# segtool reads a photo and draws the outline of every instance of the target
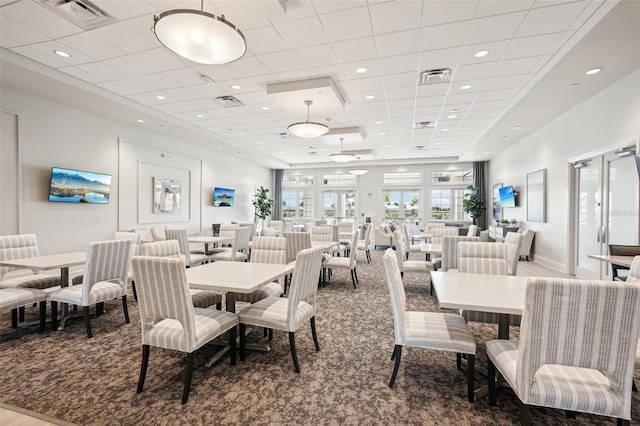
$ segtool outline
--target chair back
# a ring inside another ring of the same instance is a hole
[[[411,243],[411,238],[410,236],[408,227],[406,223],[403,223],[402,226],[402,230],[405,242],[407,249],[407,251]]]
[[[640,255],[636,255],[633,260],[629,269],[629,275],[627,279],[628,282],[639,283],[640,283]]]
[[[517,270],[519,262],[519,255],[521,243],[522,243],[523,235],[519,233],[513,232],[508,232],[504,239],[504,244],[506,248],[507,266],[507,274],[513,276],[517,275]]]
[[[549,278],[530,278],[527,283],[519,345],[516,375],[517,388],[525,394],[519,397],[526,401],[532,394],[534,376],[540,367],[546,364],[562,365],[597,370],[603,373],[612,387],[612,391],[621,402],[622,408],[611,416],[630,419],[631,392],[635,353],[640,325],[640,286],[623,282]]]
[[[238,225],[238,227],[248,227],[251,229],[249,242],[250,240],[251,242],[256,235],[256,224],[253,222],[239,222]]]
[[[188,236],[185,229],[182,227],[175,226],[177,227],[165,227],[165,235],[168,240],[177,240],[179,245],[181,255],[184,256],[185,265],[190,268],[191,262],[190,249],[188,241]]]
[[[333,227],[329,225],[322,225],[318,226],[314,226],[311,232],[311,241],[327,241],[331,242],[334,241],[334,234]]]
[[[268,227],[261,229],[261,236],[276,236],[276,232],[274,228]]]
[[[140,247],[141,241],[141,237],[139,233],[135,232],[116,232],[114,236],[114,240],[131,240],[132,243],[129,257],[128,268],[128,276],[132,276],[131,257],[138,255]]]
[[[295,260],[298,252],[305,249],[311,248],[311,233],[307,232],[283,232],[283,235],[286,240],[286,254],[287,264]]]
[[[342,221],[338,223],[339,231],[339,233],[349,233],[353,232],[354,228],[354,222],[352,221]]]
[[[431,230],[435,228],[438,228],[445,227],[445,223],[441,222],[430,222],[426,224],[426,228],[427,230]]]
[[[185,265],[182,259],[159,257],[135,256],[132,261],[138,297],[142,335],[142,345],[151,344],[145,339],[156,321],[167,319],[177,320],[182,326],[182,330],[177,331],[175,341],[168,343],[167,347],[191,353],[196,347],[197,340],[196,336],[195,315],[192,300],[187,281]]]
[[[406,301],[406,297],[398,263],[397,256],[393,253],[394,249],[388,248],[383,255],[383,259],[386,278],[389,290],[392,310],[394,319],[395,341],[396,344],[403,344],[405,337],[405,323]]]
[[[294,230],[294,221],[290,219],[286,219],[282,222],[284,222],[282,232],[293,232]]]
[[[177,240],[168,240],[164,241],[158,241],[144,244],[140,247],[139,254],[143,256],[166,257],[181,258],[180,253],[180,249],[179,244]]]
[[[430,230],[429,232],[431,236],[430,242],[434,244],[442,244],[442,239],[445,235],[452,236],[459,236],[459,231],[457,227],[437,227]]]
[[[363,240],[365,243],[365,245],[367,248],[370,242],[372,228],[372,224],[368,223],[363,225],[364,231],[364,235]]]
[[[287,254],[286,247],[287,241],[285,237],[273,237],[259,236],[254,238],[252,244],[251,257],[250,262],[255,263],[283,264],[287,264],[286,252]]]
[[[468,229],[467,236],[471,237],[472,236],[477,236],[478,228],[478,226],[474,224],[471,224]]]
[[[640,255],[640,246],[634,245],[623,245],[609,244],[608,249],[609,255],[614,255],[635,256]],[[619,274],[620,271],[625,271],[629,269],[621,265],[616,265],[611,262],[612,279],[617,280],[624,280],[624,276]]]
[[[504,244],[480,242],[459,242],[457,246],[457,255],[458,271],[462,273],[475,273],[501,275],[507,275],[506,249]]]
[[[359,231],[357,228],[355,231],[354,229],[352,236],[350,240],[350,246],[351,248],[349,252],[350,264],[351,268],[355,267],[356,261],[357,246],[358,242]]]
[[[314,226],[321,226],[326,225],[328,224],[327,220],[315,220],[314,222]]]
[[[251,228],[247,227],[239,227],[235,232],[234,240],[231,252],[232,253],[231,257],[235,262],[236,255],[240,252],[246,254],[248,259],[249,251],[249,243],[251,232]]]
[[[395,251],[397,256],[397,263],[401,271],[403,263],[406,258],[406,251],[404,246],[402,243],[402,236],[400,230],[395,230],[392,234],[392,243],[396,249]]]
[[[271,220],[269,224],[269,227],[273,228],[275,231],[277,236],[278,236],[282,235],[284,222],[280,220]]]
[[[470,237],[466,236],[447,236],[449,235],[443,237],[442,247],[441,270],[445,272],[451,269],[457,268],[457,247],[458,243],[463,241],[470,242],[480,242],[480,237],[474,236]]]
[[[17,235],[12,235],[0,236],[0,260],[6,261],[16,259],[34,257],[39,256],[39,253],[35,234],[21,234]],[[7,273],[14,270],[18,270],[19,268],[0,266],[0,280],[2,280]]]
[[[83,306],[88,306],[91,304],[90,299],[90,294],[93,287],[96,283],[103,281],[117,281],[126,293],[128,282],[128,271],[132,241],[129,239],[116,240],[93,242],[89,244],[83,276],[82,292],[81,299]]]
[[[318,283],[319,275],[321,270],[323,249],[319,247],[302,250],[296,255],[296,263],[291,280],[291,284],[288,296],[288,303],[286,324],[289,330],[296,330],[296,312],[301,301],[303,301],[309,304],[312,308],[315,316]]]
[[[238,229],[239,225],[237,224],[221,224],[219,230],[218,236],[222,237],[233,238],[235,235],[235,231]]]

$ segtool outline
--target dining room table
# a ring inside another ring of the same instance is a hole
[[[224,293],[230,292],[241,293],[251,293],[268,283],[276,281],[293,272],[295,266],[290,264],[271,264],[252,262],[238,262],[218,261],[186,269],[188,285],[193,289],[212,290]],[[224,347],[205,363],[208,368],[223,357],[231,349],[225,341],[221,341]],[[247,345],[245,349],[269,352],[271,348],[267,345]],[[227,299],[225,305],[227,312],[236,312],[235,302]]]
[[[589,254],[587,258],[590,258],[617,265],[629,268],[635,256],[613,255],[597,255]]]
[[[213,236],[195,235],[188,237],[188,243],[204,243],[204,252],[205,254],[209,252],[209,244],[213,244],[215,248],[216,244],[221,244],[232,242],[234,239],[233,235],[228,237],[226,236]]]

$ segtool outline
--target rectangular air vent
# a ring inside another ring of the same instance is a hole
[[[116,19],[87,0],[41,0],[41,4],[45,7],[81,28],[85,30],[89,30],[101,27],[116,22]]]
[[[435,121],[426,121],[422,122],[415,122],[413,128],[416,129],[435,128],[437,124],[437,122]]]
[[[215,98],[214,101],[224,108],[230,108],[244,105],[242,102],[232,96],[222,96]]]
[[[435,84],[446,83],[450,82],[451,74],[451,68],[442,68],[438,69],[424,70],[418,73],[418,85],[428,85]]]

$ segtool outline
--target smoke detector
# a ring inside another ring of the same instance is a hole
[[[438,69],[433,69],[420,71],[418,74],[418,85],[430,85],[435,84],[446,83],[450,82],[451,78],[451,68],[440,68]]]

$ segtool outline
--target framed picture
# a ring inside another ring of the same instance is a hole
[[[527,174],[527,220],[534,222],[546,222],[546,217],[545,203],[546,199],[546,168],[538,171]]]
[[[493,185],[492,189],[492,214],[493,214],[492,218],[496,221],[502,220],[502,208],[500,202],[500,195],[499,191],[503,185],[502,183],[498,183]]]
[[[177,180],[166,178],[154,177],[154,213],[157,214],[167,213],[172,214],[177,214],[181,213],[181,200],[182,184],[181,180]]]

